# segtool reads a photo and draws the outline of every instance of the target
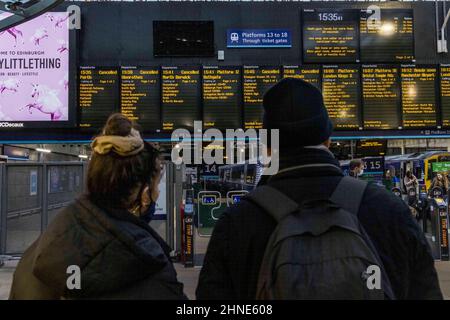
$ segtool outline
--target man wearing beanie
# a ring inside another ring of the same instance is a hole
[[[279,129],[280,139],[279,153],[280,157],[280,170],[275,176],[264,176],[253,195],[262,189],[274,189],[298,204],[317,199],[330,199],[343,178],[343,174],[337,161],[329,150],[332,126],[320,91],[312,85],[300,79],[285,78],[275,85],[264,95],[264,129]],[[286,205],[276,197],[269,194],[266,198],[266,207],[251,197],[242,199],[241,203],[230,208],[224,213],[216,225],[207,250],[196,293],[198,299],[225,299],[251,300],[257,297],[258,277],[262,266],[262,262],[269,240],[278,223],[267,210],[267,206],[282,209]],[[374,250],[380,259],[393,295],[387,298],[404,299],[442,299],[433,258],[423,234],[411,216],[408,206],[398,198],[384,189],[369,183],[361,193],[359,209],[354,212],[368,237]],[[357,189],[348,188],[345,193],[349,203],[356,202]],[[296,275],[283,275],[294,279]]]

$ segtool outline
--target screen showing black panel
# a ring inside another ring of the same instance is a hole
[[[321,67],[317,65],[303,65],[301,66],[283,66],[283,78],[292,78],[301,79],[316,86],[321,91]]]
[[[403,116],[403,128],[429,128],[437,126],[437,96],[436,91],[437,85],[437,66],[425,65],[402,65],[401,70],[402,104]]]
[[[121,113],[125,115],[130,119],[141,125],[144,131],[154,131],[161,129],[160,108],[160,73],[159,68],[155,67],[154,68],[122,67],[121,72]]]
[[[203,123],[204,127],[212,127],[220,129],[237,128],[241,127],[242,112],[241,105],[241,67],[227,67],[205,66],[203,70]]]
[[[201,120],[201,103],[200,105],[201,94],[200,67],[162,67],[162,114],[163,130],[173,130],[179,128],[193,129],[195,120]]]
[[[360,119],[360,86],[359,67],[355,65],[325,65],[322,71],[322,91],[324,98],[324,102],[336,130],[357,130],[361,128]]]
[[[382,9],[378,11],[361,10],[360,23],[360,56],[362,62],[389,62],[410,61],[414,60],[414,34],[413,9]]]
[[[310,63],[332,63],[357,62],[359,54],[358,51],[358,13],[356,10],[340,9],[305,9],[303,12],[303,57],[305,62]]]
[[[399,79],[400,71],[400,66],[384,65],[362,65],[363,110],[363,123],[364,129],[399,129],[401,126],[401,104],[400,83]]]
[[[450,126],[450,65],[441,65],[440,70],[440,95],[441,103],[442,121],[442,125],[448,129]]]
[[[215,55],[214,40],[214,21],[153,21],[153,42],[154,56],[197,56],[202,57]]]
[[[356,146],[356,155],[359,157],[370,157],[383,156],[386,154],[387,148],[387,140],[380,140],[376,139],[378,140],[358,140]]]
[[[267,90],[280,80],[281,76],[280,67],[268,67],[248,66],[244,66],[243,73],[243,88],[244,110],[244,129],[258,129],[262,128],[263,110],[263,96]]]
[[[80,67],[79,82],[79,95],[80,117],[80,127],[94,130],[102,128],[110,115],[119,110],[119,73],[117,68],[97,67]]]

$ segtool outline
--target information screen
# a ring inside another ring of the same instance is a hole
[[[399,129],[401,126],[401,104],[400,83],[399,79],[400,71],[400,66],[382,65],[362,65],[362,72],[363,106],[363,123],[364,129]]]
[[[301,79],[316,86],[321,91],[321,70],[320,66],[316,65],[304,65],[300,66],[283,66],[283,78],[292,78]]]
[[[402,106],[403,114],[403,128],[416,128],[437,127],[437,98],[436,92],[437,84],[437,66],[417,65],[402,65],[401,70]]]
[[[387,146],[387,140],[358,140],[356,146],[356,154],[361,157],[382,156],[386,154]]]
[[[441,65],[440,70],[440,92],[442,119],[442,125],[448,129],[450,126],[450,65]]]
[[[203,123],[204,127],[212,127],[220,129],[242,128],[241,120],[242,118],[241,105],[241,67],[229,67],[205,66],[203,69]]]
[[[100,129],[105,125],[106,121],[111,114],[119,110],[119,73],[117,68],[97,67],[80,67],[79,86],[79,105],[81,109],[80,120],[80,127],[88,129]]]
[[[322,91],[324,98],[324,102],[335,128],[343,130],[350,129],[356,130],[361,129],[360,120],[360,93],[359,66],[349,65],[328,65],[323,66],[322,87]]]
[[[192,130],[194,125],[194,120],[201,120],[201,92],[200,69],[196,67],[162,67],[162,114],[163,130],[173,130],[179,128],[184,128]]]
[[[121,113],[141,125],[144,131],[154,131],[161,129],[160,110],[160,72],[158,67],[153,68],[123,67],[121,69]]]
[[[359,40],[358,39],[358,20],[357,11],[345,9],[305,9],[303,12],[303,57],[305,62],[310,62],[315,63],[319,62],[326,63],[334,63],[357,62],[359,54],[358,49]]]
[[[243,82],[244,110],[244,129],[258,129],[262,128],[263,110],[263,96],[267,90],[280,80],[281,76],[280,67],[268,67],[248,66],[244,66],[243,74],[244,84]]]
[[[389,62],[410,61],[414,60],[414,42],[413,9],[382,9],[378,12],[367,10],[361,10],[360,21],[360,54],[362,62]]]

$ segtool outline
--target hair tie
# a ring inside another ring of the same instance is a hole
[[[91,145],[92,148],[95,153],[102,155],[108,154],[109,152],[113,152],[123,157],[132,156],[137,154],[141,152],[144,148],[144,142],[139,132],[135,129],[131,129],[131,131],[129,135],[125,137],[121,136],[109,135],[103,135],[95,138]]]

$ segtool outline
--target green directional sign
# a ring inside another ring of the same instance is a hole
[[[432,168],[433,172],[445,172],[450,171],[450,162],[438,162],[436,163],[432,163]]]

